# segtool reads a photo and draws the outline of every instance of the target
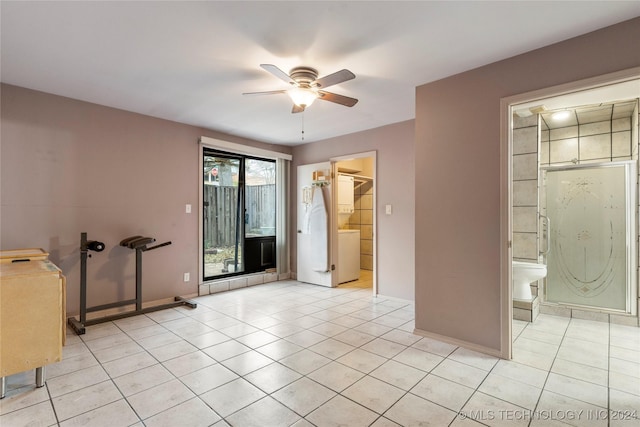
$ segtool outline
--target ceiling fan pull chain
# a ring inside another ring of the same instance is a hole
[[[302,127],[301,136],[301,140],[304,141],[304,110],[301,115],[302,119]]]

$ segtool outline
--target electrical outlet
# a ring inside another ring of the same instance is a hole
[[[184,273],[184,282],[189,282],[190,280],[190,273],[186,272],[188,273]]]
[[[388,204],[386,205],[385,206],[385,214],[387,215],[391,215],[392,213],[392,205]]]
[[[185,213],[189,214],[190,212],[191,214],[191,204],[186,204],[185,207]]]

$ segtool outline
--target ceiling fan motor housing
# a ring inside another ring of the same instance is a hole
[[[307,67],[295,67],[290,72],[290,78],[299,84],[308,86],[312,82],[317,80],[318,74],[317,70],[313,68]]]

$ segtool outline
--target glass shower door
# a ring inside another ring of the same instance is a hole
[[[628,164],[590,167],[573,167],[557,170],[547,169],[545,179],[547,215],[551,224],[549,232],[551,250],[547,257],[548,272],[546,290],[546,301],[564,304],[614,310],[628,311],[628,294],[630,287],[630,242],[631,213]]]

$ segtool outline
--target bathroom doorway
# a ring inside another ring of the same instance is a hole
[[[503,245],[501,284],[503,298],[502,317],[505,326],[502,330],[503,348],[512,349],[511,340],[517,336],[522,320],[514,326],[513,319],[534,320],[539,312],[563,316],[587,316],[598,320],[637,323],[638,293],[636,277],[638,268],[630,265],[621,276],[631,276],[621,284],[620,289],[626,289],[624,303],[618,302],[614,310],[597,303],[591,306],[583,301],[570,301],[546,284],[549,279],[558,282],[558,274],[576,274],[576,270],[557,266],[567,260],[550,259],[550,252],[560,252],[558,245],[563,244],[562,252],[580,251],[579,244],[569,251],[565,242],[559,241],[558,220],[547,221],[549,211],[556,210],[553,216],[558,214],[556,207],[548,205],[545,183],[559,179],[566,185],[567,177],[555,175],[556,169],[594,169],[604,163],[629,162],[638,164],[638,100],[640,96],[640,68],[633,69],[502,99],[502,156],[501,228]],[[547,265],[545,278],[531,284],[531,300],[523,302],[512,298],[516,284],[512,282],[512,260]],[[582,238],[583,264],[587,238],[593,236],[595,245],[589,249],[604,251],[604,235],[598,237],[595,228],[583,227],[579,230],[564,231],[573,234],[573,240]],[[552,115],[561,111],[575,122],[560,126],[549,126]],[[625,229],[624,241],[637,242],[636,231]],[[596,178],[584,178],[573,188],[586,190],[587,181],[594,183]],[[552,204],[566,204],[569,199],[556,193]],[[625,104],[633,105],[631,112],[624,117],[620,108]],[[631,203],[632,223],[636,221],[637,203]],[[608,116],[596,120],[600,107],[608,111]],[[582,292],[597,293],[584,284]],[[561,220],[567,224],[577,225],[579,221]],[[586,269],[581,280],[589,281]],[[590,272],[592,276],[602,278],[600,274]],[[620,127],[623,122],[629,127],[624,129]],[[577,266],[579,262],[575,260],[571,267]],[[603,271],[612,272],[606,265]],[[590,114],[594,120],[585,120]],[[623,259],[636,259],[625,255]]]
[[[349,288],[370,289],[373,295],[377,295],[376,254],[376,187],[375,183],[376,167],[376,152],[366,152],[332,158],[331,162],[334,181],[338,184],[332,187],[334,204],[332,214],[334,218],[333,240],[334,263],[338,272],[338,286],[342,288]]]

